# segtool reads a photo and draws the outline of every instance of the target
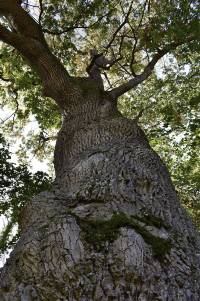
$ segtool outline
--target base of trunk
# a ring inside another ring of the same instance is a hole
[[[34,300],[43,301],[56,300],[82,301],[113,300],[126,301],[130,300],[141,301],[200,301],[200,248],[199,237],[185,211],[181,208],[165,167],[156,154],[150,149],[146,147],[141,148],[133,144],[126,143],[121,146],[117,144],[108,150],[100,151],[82,159],[60,182],[60,186],[55,188],[53,192],[42,193],[28,203],[23,210],[21,218],[21,237],[5,266],[1,271],[0,300],[5,301],[28,301]]]

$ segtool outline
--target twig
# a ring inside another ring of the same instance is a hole
[[[106,73],[107,72],[103,72],[103,74],[108,83],[109,87],[112,88],[112,85]]]
[[[127,24],[129,16],[132,10],[132,6],[134,1],[131,1],[131,3],[127,13],[124,19],[124,20],[119,26],[113,34],[113,35],[109,43],[104,47],[107,51],[109,49],[115,39],[117,35],[124,26],[126,24]]]
[[[77,25],[69,26],[64,29],[60,31],[54,31],[47,29],[43,29],[43,32],[46,33],[53,35],[61,35],[70,31],[77,29],[87,29],[91,28],[97,24],[104,18],[110,14],[112,10],[109,11],[109,12],[102,16],[98,18],[98,20],[94,22],[90,25]],[[75,23],[79,21],[81,17],[81,14],[77,19]]]
[[[40,12],[38,21],[41,26],[41,22],[43,11],[43,7],[42,0],[39,0],[40,8]]]
[[[16,104],[16,108],[15,108],[14,112],[11,113],[7,118],[3,120],[2,118],[1,120],[1,124],[3,124],[8,120],[13,117],[12,128],[13,129],[14,124],[14,120],[17,112],[19,108],[19,104],[17,100],[18,99],[18,95],[17,90],[13,90],[13,92],[15,95],[15,97],[13,98]]]

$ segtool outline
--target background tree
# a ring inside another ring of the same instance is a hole
[[[25,145],[40,156],[44,156],[43,146],[61,125],[60,111],[63,117],[62,127],[58,134],[54,160],[56,179],[51,192],[41,194],[24,206],[20,218],[20,239],[7,264],[1,273],[1,297],[6,300],[34,300],[64,299],[73,300],[107,300],[111,298],[121,300],[199,300],[199,238],[185,212],[179,205],[175,192],[164,165],[152,150],[138,124],[139,120],[148,134],[152,145],[159,150],[171,168],[175,181],[184,185],[181,192],[183,200],[198,221],[198,190],[192,186],[198,181],[197,153],[193,147],[198,144],[197,122],[198,91],[192,88],[198,86],[198,3],[194,1],[123,1],[119,2],[97,1],[41,1],[32,3],[10,0],[0,2],[1,19],[0,38],[4,43],[1,48],[2,68],[1,72],[3,104],[13,110],[8,119],[2,121],[7,134],[13,131],[18,134],[34,114],[41,130],[38,136],[31,135]],[[119,113],[117,106],[131,119],[127,119]],[[160,60],[164,66],[155,67]],[[35,73],[27,67],[27,61]],[[18,154],[24,157],[24,149]],[[172,147],[176,150],[172,155]],[[167,61],[162,60],[167,55]],[[197,210],[193,210],[195,203]]]
[[[6,216],[8,223],[5,228],[2,232],[1,236],[0,245],[1,252],[3,253],[9,248],[13,246],[16,242],[18,238],[18,232],[14,235],[12,235],[12,231],[15,225],[17,225],[20,211],[27,199],[40,192],[46,190],[50,189],[51,178],[48,177],[48,175],[42,172],[36,172],[35,174],[31,174],[26,165],[16,165],[9,161],[11,159],[11,155],[9,151],[8,146],[2,136],[0,136],[0,202],[0,214]]]

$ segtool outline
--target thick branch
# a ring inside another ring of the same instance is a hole
[[[155,65],[162,56],[168,52],[163,50],[159,52],[153,57],[153,58],[151,62],[147,65],[142,74],[138,75],[132,79],[116,88],[114,88],[111,92],[111,93],[115,98],[118,97],[132,89],[140,83],[142,82],[150,76],[153,70]]]
[[[113,97],[116,98],[120,96],[129,91],[148,78],[152,73],[156,64],[164,55],[173,50],[179,46],[187,42],[189,42],[195,39],[196,38],[192,36],[190,37],[189,37],[183,41],[180,41],[176,43],[173,43],[165,48],[157,52],[152,59],[145,68],[143,72],[139,75],[136,76],[127,82],[111,90],[110,92]]]
[[[45,40],[41,29],[40,25],[32,19],[29,15],[20,5],[17,0],[5,0],[7,1],[0,0],[0,12],[6,17],[12,18],[13,24],[15,30],[11,31],[4,27],[5,26],[0,25],[0,39],[5,43],[9,44],[15,48],[28,60],[30,64],[38,73],[42,80],[46,95],[51,97],[55,99],[61,107],[61,104],[60,100],[63,96],[60,91],[67,90],[62,87],[70,87],[70,79],[69,75],[63,66],[55,56],[51,53]]]
[[[24,36],[31,38],[31,37],[39,40],[45,43],[43,35],[41,28],[38,23],[35,22],[30,16],[20,5],[19,1],[15,0],[0,0],[0,12],[6,17],[11,17],[13,22],[13,26],[14,26],[17,32]]]
[[[87,68],[86,70],[91,78],[97,81],[97,82],[102,90],[104,89],[102,77],[101,79],[101,69],[105,70],[109,70],[112,66],[120,60],[121,60],[121,57],[120,57],[116,59],[107,59],[103,54],[103,53],[98,54],[97,50],[95,49],[94,49],[90,51],[91,56],[91,60],[90,64]]]

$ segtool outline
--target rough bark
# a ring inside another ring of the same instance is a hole
[[[93,80],[88,78],[73,79],[73,88],[65,101],[64,119],[62,128],[59,133],[55,153],[56,180],[51,192],[44,192],[28,202],[21,212],[21,236],[14,250],[0,274],[0,301],[56,301],[60,300],[79,301],[115,300],[154,301],[200,301],[200,243],[199,236],[192,223],[179,202],[166,167],[158,156],[150,147],[144,134],[135,121],[124,118],[117,110],[117,102],[112,95],[101,90]]]

